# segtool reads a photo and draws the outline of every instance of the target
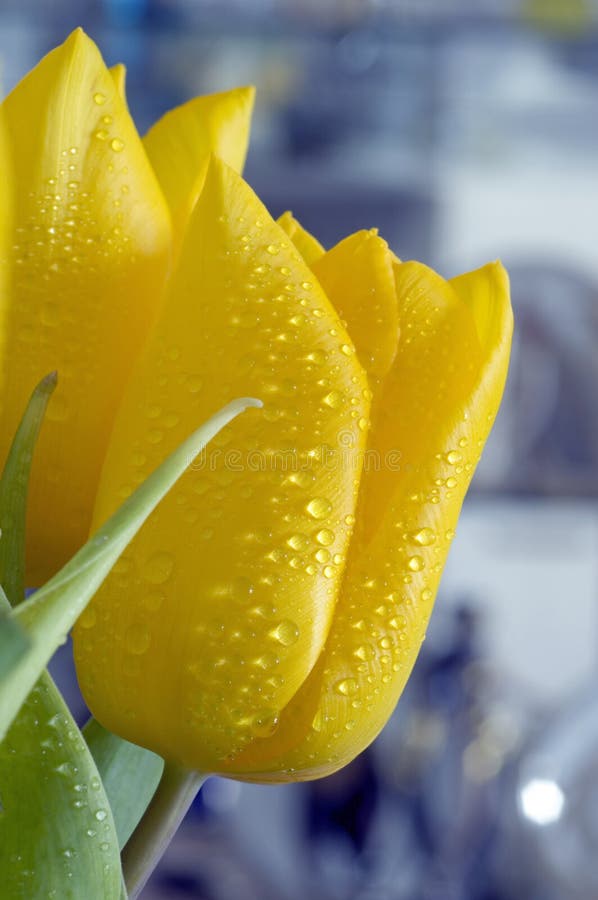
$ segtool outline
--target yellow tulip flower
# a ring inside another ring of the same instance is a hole
[[[87,539],[99,477],[115,413],[131,369],[160,309],[174,242],[170,210],[175,202],[177,223],[184,217],[185,197],[192,203],[211,151],[240,168],[245,152],[253,93],[250,88],[199,99],[171,113],[167,131],[174,135],[183,122],[188,142],[180,140],[171,156],[173,170],[195,150],[193,178],[173,190],[161,163],[161,144],[167,142],[161,122],[148,134],[146,151],[129,114],[123,94],[124,68],[107,69],[92,41],[79,30],[38,64],[2,103],[14,191],[11,249],[1,268],[11,270],[3,312],[4,345],[1,402],[0,460],[4,460],[29,395],[41,378],[54,369],[59,371],[59,384],[40,438],[30,485],[27,538],[28,584],[36,587],[57,571]]]
[[[150,516],[75,627],[75,655],[81,687],[94,716],[107,728],[184,768],[259,782],[319,778],[346,764],[375,737],[391,713],[417,657],[462,501],[499,404],[506,375],[512,326],[506,275],[498,262],[448,282],[416,261],[401,263],[375,231],[357,232],[327,251],[288,212],[276,223],[241,177],[254,92],[246,88],[194,100],[168,114],[140,141],[126,108],[123,68],[107,70],[93,43],[78,31],[34,69],[3,103],[16,184],[5,323],[2,453],[34,383],[56,368],[60,379],[35,456],[28,523],[29,584],[36,584],[54,572],[196,426],[234,397],[253,395],[264,403],[228,425]]]
[[[75,633],[76,661],[82,689],[95,716],[109,729],[185,768],[257,781],[301,780],[323,776],[346,764],[376,736],[393,710],[417,656],[465,492],[498,407],[507,370],[511,328],[507,278],[498,262],[448,283],[420,263],[400,263],[376,232],[355,233],[327,252],[287,214],[276,224],[239,174],[213,159],[187,229],[161,317],[127,387],[110,442],[96,501],[96,527],[183,437],[190,427],[240,392],[261,397],[265,407],[230,424],[198,465],[191,467],[143,527],[78,623]]]

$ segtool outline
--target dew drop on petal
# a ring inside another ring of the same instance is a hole
[[[332,511],[332,504],[325,498],[314,498],[307,504],[306,509],[309,515],[316,520],[325,518]]]
[[[413,537],[414,541],[422,546],[428,546],[432,544],[436,540],[436,536],[434,531],[430,528],[424,527],[414,534]]]
[[[348,678],[340,681],[335,684],[335,690],[339,693],[344,696],[350,696],[356,693],[358,689],[358,682],[353,678]]]
[[[413,572],[417,572],[421,571],[424,567],[424,563],[422,557],[418,556],[412,556],[408,561],[408,568]]]
[[[323,529],[317,533],[316,538],[317,542],[323,546],[330,546],[334,541],[335,537],[334,532],[329,529]]]
[[[173,557],[169,554],[164,552],[160,552],[155,554],[147,560],[143,573],[144,577],[149,583],[156,584],[160,584],[166,582],[172,573],[174,565]]]
[[[269,632],[270,637],[285,647],[293,645],[299,639],[300,631],[296,623],[291,620],[283,620],[273,629]]]

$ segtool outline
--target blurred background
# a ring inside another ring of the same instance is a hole
[[[0,0],[0,50],[7,89],[79,23],[96,39],[108,63],[126,62],[130,105],[141,132],[169,108],[196,94],[256,83],[259,97],[246,176],[275,216],[288,208],[328,246],[357,228],[377,226],[401,257],[425,260],[448,277],[500,256],[511,273],[517,333],[504,405],[460,522],[427,641],[396,714],[373,747],[339,775],[310,785],[259,788],[210,778],[143,897],[208,900],[520,900],[591,900],[598,897],[598,674],[598,226],[598,0],[116,0]],[[74,707],[78,704],[66,650],[54,669]]]

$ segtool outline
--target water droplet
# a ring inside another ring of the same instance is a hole
[[[345,523],[349,526],[350,526],[354,525],[355,521],[355,516],[350,514],[346,516],[345,517]]]
[[[146,626],[142,624],[137,624],[130,627],[127,631],[125,637],[125,642],[127,650],[131,653],[136,655],[140,655],[146,652],[149,647],[151,639],[150,634]]]
[[[421,556],[412,556],[408,561],[408,568],[413,572],[417,572],[421,571],[424,567],[424,562]]]
[[[446,454],[446,458],[449,464],[454,465],[462,461],[462,454],[455,450],[451,450]]]
[[[365,431],[368,429],[368,425],[369,425],[368,421],[365,417],[361,417],[358,421],[358,426],[361,431]]]
[[[338,391],[335,390],[330,392],[324,396],[323,401],[326,405],[334,409],[338,408],[341,404],[343,399],[342,394]]]
[[[346,344],[342,344],[340,348],[341,352],[346,356],[350,356],[352,355],[354,351],[352,347],[350,345]]]
[[[332,504],[325,498],[314,498],[307,504],[306,509],[310,516],[316,520],[325,518],[332,511]]]
[[[291,620],[283,620],[273,629],[269,633],[271,638],[272,638],[285,647],[293,645],[299,639],[300,631],[296,623]]]
[[[299,551],[304,550],[308,547],[310,543],[309,539],[306,535],[298,533],[293,535],[287,540],[287,544],[293,549]]]
[[[146,580],[153,584],[160,584],[166,582],[170,577],[172,573],[174,565],[173,557],[168,553],[160,552],[155,554],[147,560],[143,573]]]
[[[280,249],[278,245],[276,244],[270,244],[266,247],[266,251],[271,255],[275,255],[278,254]]]
[[[95,92],[93,96],[94,103],[98,105],[103,105],[106,101],[106,97],[103,93],[99,92]]]
[[[96,131],[94,136],[98,139],[102,141],[106,141],[108,139],[109,135],[108,131],[105,129],[100,129]]]
[[[323,529],[317,533],[316,538],[318,543],[324,546],[330,546],[334,541],[335,537],[334,532],[329,529]]]
[[[305,488],[309,486],[313,483],[314,479],[313,473],[306,471],[299,471],[292,473],[289,477],[289,481],[296,486]]]
[[[426,588],[421,593],[421,598],[424,602],[428,602],[432,600],[433,594],[431,590]]]
[[[276,665],[280,662],[279,658],[276,654],[268,652],[264,652],[258,657],[253,661],[256,666],[265,670],[269,669]]]
[[[458,483],[458,480],[454,477],[450,477],[448,478],[447,478],[445,483],[447,488],[452,489],[456,487]]]
[[[354,694],[358,691],[358,682],[353,678],[347,678],[340,681],[335,684],[335,690],[342,695],[346,696],[350,696]]]
[[[448,529],[445,533],[445,537],[447,541],[452,541],[455,536],[455,531],[452,529]]]
[[[107,811],[101,808],[95,812],[95,817],[97,821],[104,821],[107,817]]]
[[[256,715],[251,722],[251,730],[255,736],[265,738],[271,736],[277,729],[279,722],[279,713],[275,710],[264,710]]]
[[[413,535],[413,540],[422,546],[428,546],[432,544],[436,540],[436,536],[434,531],[428,527],[424,527],[417,532]]]
[[[115,152],[121,152],[124,148],[125,144],[121,139],[117,138],[113,138],[110,145],[112,150]]]

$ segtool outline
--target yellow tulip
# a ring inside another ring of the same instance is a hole
[[[10,254],[3,254],[2,269],[12,269],[3,312],[4,347],[1,398],[0,461],[4,460],[24,407],[35,385],[51,370],[59,370],[59,384],[39,441],[30,487],[27,538],[28,584],[36,587],[60,568],[87,539],[100,472],[115,414],[130,371],[161,306],[173,243],[167,175],[159,165],[162,127],[158,122],[148,137],[154,169],[133,124],[124,99],[124,68],[107,69],[94,43],[79,30],[38,64],[2,103],[13,173],[14,209]],[[242,89],[196,102],[171,113],[171,131],[179,120],[185,120],[188,141],[179,143],[179,155],[191,163],[195,151],[195,180],[182,185],[176,198],[183,211],[185,190],[191,203],[210,152],[217,152],[232,165],[243,165],[253,91]],[[173,153],[173,166],[180,166],[180,159]]]
[[[498,262],[448,282],[418,262],[401,263],[375,231],[354,233],[327,252],[288,212],[276,223],[241,177],[254,92],[247,88],[193,100],[162,118],[141,142],[126,108],[123,67],[107,70],[92,42],[79,30],[38,65],[3,103],[15,189],[12,229],[4,323],[3,454],[29,392],[44,374],[57,368],[60,381],[35,455],[28,522],[28,582],[35,585],[55,571],[193,429],[235,396],[254,395],[265,404],[228,425],[152,514],[76,625],[75,650],[79,679],[90,708],[103,726],[185,768],[263,782],[306,779],[331,773],[359,753],[382,728],[403,689],[420,647],[463,498],[499,404],[508,365],[511,319],[506,275]]]
[[[76,663],[83,692],[95,716],[109,729],[157,752],[179,767],[255,781],[301,780],[323,776],[346,764],[376,736],[392,712],[417,656],[464,495],[497,410],[506,374],[512,328],[506,274],[498,262],[448,283],[420,263],[400,263],[375,232],[358,232],[325,254],[288,214],[277,225],[241,177],[214,160],[191,218],[162,315],[126,389],[109,446],[95,507],[96,527],[184,436],[192,422],[202,419],[239,392],[262,397],[265,409],[231,423],[207,451],[201,466],[190,468],[142,529],[79,622],[75,632]],[[313,263],[311,271],[288,235]]]

